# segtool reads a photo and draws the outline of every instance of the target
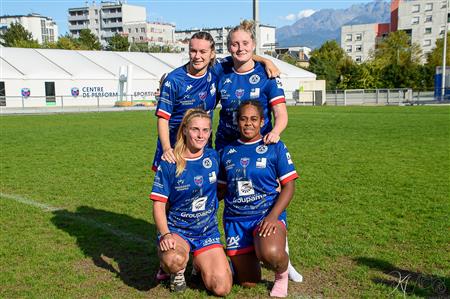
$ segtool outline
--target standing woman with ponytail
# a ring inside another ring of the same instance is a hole
[[[186,287],[184,272],[189,259],[189,252],[193,253],[193,267],[200,273],[206,288],[218,296],[225,296],[230,292],[232,283],[231,271],[221,243],[217,217],[218,202],[217,193],[217,178],[219,166],[218,156],[215,150],[206,147],[211,133],[211,118],[203,109],[188,109],[185,114],[179,128],[173,153],[175,160],[175,164],[163,160],[158,167],[150,197],[153,201],[153,214],[158,233],[158,253],[161,265],[166,272],[170,274],[170,286],[172,291],[183,291]]]

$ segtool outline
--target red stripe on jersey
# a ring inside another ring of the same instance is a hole
[[[167,120],[169,120],[171,116],[171,114],[161,109],[157,109],[159,110],[156,113],[156,115],[163,118]]]
[[[159,201],[165,203],[167,202],[168,198],[160,194],[156,193],[151,193],[150,195],[150,199],[154,201]]]
[[[269,101],[270,105],[270,106],[274,106],[281,103],[285,103],[286,101],[285,102],[285,97],[283,96],[279,96],[274,98]]]
[[[279,181],[281,181],[281,185],[284,185],[290,181],[291,181],[298,178],[299,177],[297,173],[295,171],[294,173],[281,180]]]

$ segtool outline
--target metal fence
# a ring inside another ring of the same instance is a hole
[[[351,90],[342,90],[326,91],[326,105],[342,106],[355,105],[412,105],[435,104],[450,103],[448,98],[440,99],[442,98],[435,98],[434,91],[414,91],[411,89],[355,89]]]

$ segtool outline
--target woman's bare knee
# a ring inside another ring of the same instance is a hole
[[[212,292],[217,296],[225,296],[231,291],[232,281],[231,272],[230,274],[227,270],[225,273],[215,273],[207,274],[202,277],[206,288]]]
[[[166,252],[162,254],[161,259],[162,265],[164,270],[169,272],[170,273],[175,273],[185,268],[187,263],[186,256],[184,252],[176,251],[178,250],[174,250],[172,251]]]

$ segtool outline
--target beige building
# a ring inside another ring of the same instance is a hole
[[[216,48],[217,53],[223,54],[224,53],[228,53],[227,48],[227,37],[232,27],[218,27],[214,28],[208,28],[185,30],[179,30],[175,31],[175,39],[180,42],[185,42],[189,40],[194,33],[201,31],[205,31],[210,33],[215,40]],[[260,42],[261,46],[260,50],[262,54],[267,51],[273,51],[275,48],[275,28],[277,27],[266,25],[260,25]]]
[[[131,22],[123,25],[124,30],[123,35],[127,36],[130,43],[147,43],[150,45],[156,45],[160,46],[167,45],[173,45],[175,42],[175,25],[169,23],[155,22]]]
[[[68,8],[68,29],[71,35],[78,37],[81,30],[84,29],[90,29],[99,39],[102,45],[106,45],[109,39],[116,34],[124,34],[124,24],[136,22],[146,22],[146,8],[144,7],[125,4],[120,1],[114,2],[105,2],[103,1],[98,5],[94,2],[89,6],[77,8]]]
[[[26,30],[32,34],[33,39],[37,40],[39,44],[46,42],[56,42],[58,39],[58,26],[51,18],[47,17],[41,15],[36,13],[25,15],[10,15],[0,16],[0,32],[5,32],[9,28],[12,23],[18,23],[22,25]]]
[[[410,36],[412,41],[420,45],[424,54],[423,61],[426,59],[426,54],[430,52],[435,46],[437,38],[443,38],[445,30],[445,26],[449,24],[448,16],[446,14],[446,1],[438,0],[416,0],[414,1],[400,1],[398,7],[398,21],[396,30],[403,30]]]

